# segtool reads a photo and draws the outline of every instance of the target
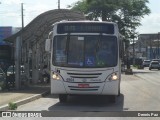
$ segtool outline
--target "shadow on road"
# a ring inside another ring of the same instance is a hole
[[[70,112],[68,111],[73,112],[73,111],[76,112],[97,112],[114,111],[122,111],[125,109],[123,108],[124,102],[124,96],[122,93],[117,99],[116,103],[111,103],[109,100],[109,96],[81,96],[83,95],[79,96],[69,96],[67,103],[62,103],[58,102],[58,103],[53,105],[48,108],[49,111],[63,111],[63,112],[65,111]]]

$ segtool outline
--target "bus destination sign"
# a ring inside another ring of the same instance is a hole
[[[61,23],[63,24],[58,24],[57,28],[57,32],[58,34],[73,33],[101,33],[110,34],[114,34],[114,26],[113,24],[105,23],[64,23],[66,24]]]

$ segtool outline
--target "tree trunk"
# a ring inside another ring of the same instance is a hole
[[[102,21],[107,21],[107,19],[106,10],[102,10]]]

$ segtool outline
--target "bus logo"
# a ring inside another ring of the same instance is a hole
[[[82,82],[87,82],[87,79],[82,79]]]
[[[74,78],[67,78],[66,81],[69,82],[74,82]]]

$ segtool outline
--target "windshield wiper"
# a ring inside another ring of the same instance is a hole
[[[68,57],[69,49],[70,37],[70,32],[69,34],[68,32],[67,37],[66,49],[66,53],[67,57],[66,60],[67,58],[66,62],[68,65]]]

